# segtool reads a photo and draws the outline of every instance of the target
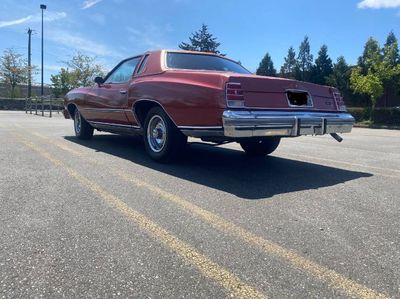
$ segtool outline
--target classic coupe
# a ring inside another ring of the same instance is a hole
[[[75,89],[66,94],[64,116],[73,119],[76,136],[81,139],[90,139],[93,135],[94,129],[119,134],[142,134],[148,154],[157,161],[167,161],[178,155],[186,145],[188,137],[199,138],[204,141],[219,144],[230,142],[238,142],[247,154],[255,156],[265,156],[276,150],[282,137],[295,137],[303,135],[317,135],[330,134],[339,142],[342,138],[336,133],[346,133],[352,130],[354,119],[346,110],[343,99],[336,88],[281,78],[259,76],[255,75],[233,60],[211,53],[170,50],[160,50],[149,52],[123,60],[104,77],[96,77],[94,86]]]

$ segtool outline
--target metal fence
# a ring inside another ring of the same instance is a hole
[[[49,112],[49,117],[52,117],[53,112],[57,112],[59,114],[63,109],[63,101],[65,101],[61,98],[55,98],[51,96],[45,96],[43,97],[38,97],[26,98],[25,101],[25,112],[28,113],[38,115],[38,111],[43,116],[45,116],[45,112]]]

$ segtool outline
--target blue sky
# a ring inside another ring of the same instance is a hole
[[[66,60],[77,51],[96,57],[108,69],[124,58],[152,49],[167,48],[176,48],[180,41],[187,41],[189,34],[199,29],[204,22],[221,43],[221,52],[227,53],[228,57],[241,61],[248,69],[255,71],[260,61],[266,52],[270,53],[275,63],[275,67],[279,69],[290,45],[294,46],[296,50],[305,35],[309,35],[313,55],[317,53],[320,46],[325,43],[329,48],[329,54],[334,59],[343,54],[349,63],[355,63],[368,37],[373,36],[382,44],[391,30],[400,38],[400,0],[282,0],[278,1],[266,0],[200,0],[49,0],[45,1],[25,0],[0,0],[0,52],[7,48],[12,48],[25,55],[27,51],[27,27],[35,30],[32,43],[32,62],[40,66],[40,3],[48,4],[45,13],[45,82],[49,82],[50,74],[56,73]]]

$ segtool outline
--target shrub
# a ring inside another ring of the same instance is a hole
[[[354,108],[349,108],[347,109],[350,114],[355,118],[356,122],[360,122],[363,121],[368,120],[369,116],[369,109],[362,107],[352,107]]]
[[[393,125],[400,126],[400,108],[378,108],[380,109],[375,109],[372,114],[372,119],[374,123],[378,124]]]
[[[372,120],[374,124],[389,125],[393,125],[400,126],[400,108],[377,108],[370,114],[370,107],[365,108],[361,107],[354,107],[352,108],[348,108],[348,112],[351,113],[357,122],[368,121],[371,114],[372,116]]]

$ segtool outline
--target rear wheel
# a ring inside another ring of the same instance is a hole
[[[250,156],[255,156],[262,157],[266,156],[270,154],[276,150],[280,142],[281,137],[267,137],[263,138],[250,138],[239,142],[243,150]]]
[[[80,112],[76,109],[75,111],[74,118],[74,127],[76,136],[80,139],[82,139],[86,140],[92,138],[94,130],[94,128],[81,116]]]
[[[182,151],[186,145],[187,141],[187,137],[180,132],[166,114],[162,108],[158,107],[153,107],[148,113],[145,120],[145,124],[144,141],[147,152],[151,157],[153,159],[160,162],[167,162],[177,157]]]

